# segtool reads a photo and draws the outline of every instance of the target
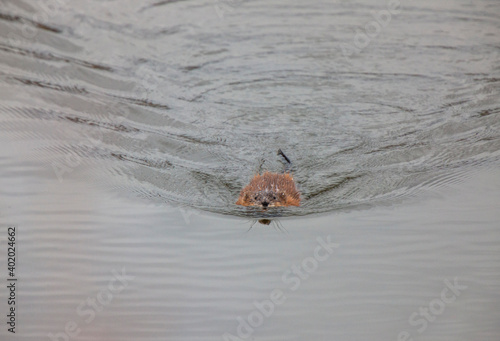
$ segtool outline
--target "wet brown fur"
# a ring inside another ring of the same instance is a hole
[[[284,173],[282,174],[266,172],[261,175],[255,175],[248,185],[241,190],[240,195],[236,203],[237,205],[248,206],[261,206],[264,208],[282,206],[300,206],[300,194],[296,187],[293,177],[290,173]]]

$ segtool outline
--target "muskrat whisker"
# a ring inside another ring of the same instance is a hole
[[[273,222],[275,226],[276,230],[278,230],[283,233],[289,234],[285,227],[283,226],[279,220],[273,220]]]
[[[251,225],[247,231],[244,233],[248,233],[253,227],[257,222],[257,220],[255,220]]]

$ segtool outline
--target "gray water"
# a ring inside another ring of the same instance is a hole
[[[7,285],[7,227],[16,226],[16,335],[10,333],[4,316],[0,334],[2,340],[399,340],[498,340],[500,315],[500,170],[500,5],[499,1],[402,2],[397,10],[385,1],[282,2],[246,1],[45,1],[37,2],[0,1],[0,195],[2,288]],[[263,211],[234,205],[240,190],[259,169],[280,172],[285,167],[276,153],[280,147],[292,161],[292,170],[302,197],[302,206]],[[7,289],[0,290],[0,315],[8,314]],[[260,218],[272,218],[270,226],[257,223]]]

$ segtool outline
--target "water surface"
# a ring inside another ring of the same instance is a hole
[[[237,336],[238,316],[245,319],[277,288],[287,298],[244,339],[272,340],[395,339],[403,332],[418,340],[495,340],[499,332],[499,222],[500,86],[499,3],[485,0],[438,3],[430,1],[406,2],[377,26],[375,17],[387,10],[387,2],[363,1],[350,2],[176,1],[39,2],[3,1],[0,11],[0,214],[4,226],[18,226],[19,309],[17,338],[89,340],[221,340],[226,332]],[[259,168],[280,172],[285,167],[276,153],[280,147],[293,162],[292,170],[302,195],[302,207],[263,212],[234,205],[240,190]],[[339,247],[293,290],[282,276],[314,254],[319,238],[329,238]],[[409,322],[413,313],[436,302],[446,284],[456,278],[467,288],[423,327],[420,315]],[[116,271],[130,273],[130,282],[104,305],[88,310],[87,299],[102,299]],[[77,336],[61,335],[72,320],[81,331]],[[254,224],[257,218],[280,218],[268,226]],[[3,328],[0,335],[12,336]]]

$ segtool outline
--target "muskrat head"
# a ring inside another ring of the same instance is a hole
[[[291,175],[287,173],[281,174],[265,172],[263,175],[255,175],[248,185],[241,190],[239,198],[235,204],[245,206],[261,206],[265,211],[268,207],[287,206],[300,206],[300,195],[296,188],[295,184]]]
[[[251,206],[260,206],[264,209],[271,207],[282,206],[283,200],[280,195],[272,191],[259,191],[255,192],[249,193],[247,199]]]

